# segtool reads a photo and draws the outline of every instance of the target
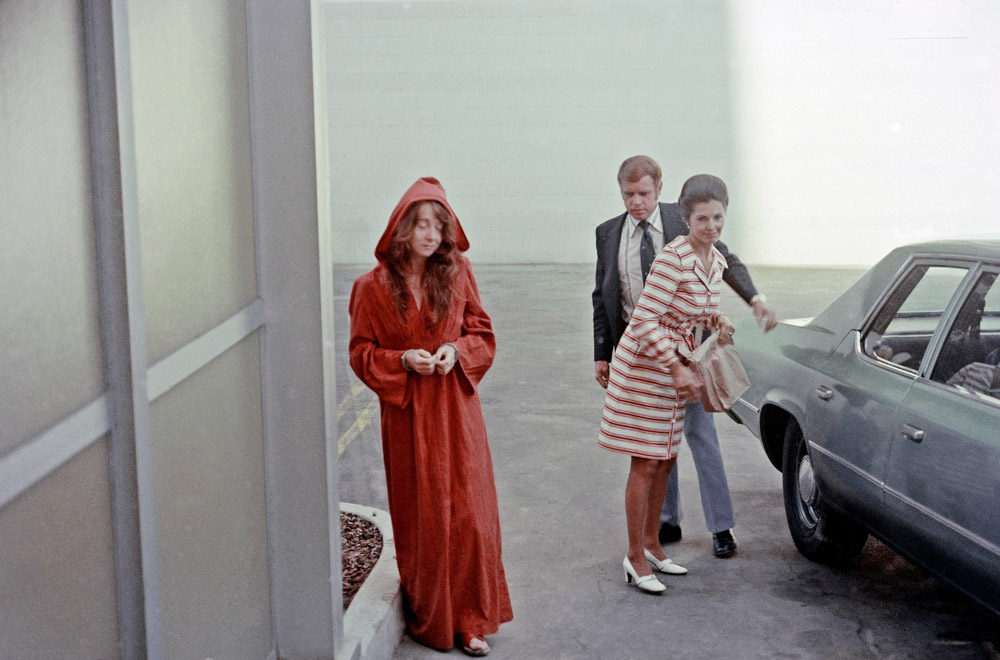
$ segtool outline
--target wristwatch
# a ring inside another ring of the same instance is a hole
[[[749,300],[749,304],[752,306],[758,303],[766,304],[767,300],[766,294],[758,293]]]

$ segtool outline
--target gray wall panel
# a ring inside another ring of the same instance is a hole
[[[118,648],[108,466],[107,442],[103,440],[92,445],[15,501],[0,510],[0,657],[21,660],[52,660],[58,658],[118,658]]]
[[[264,659],[271,647],[271,632],[261,411],[259,342],[253,334],[151,404],[151,412],[160,569],[163,643],[165,658]]]
[[[144,0],[128,4],[131,36],[136,158],[149,359],[152,364],[248,305],[257,296],[249,126],[246,18],[242,2],[221,2]]]
[[[81,10],[77,3],[62,1],[40,5],[32,0],[4,0],[0,5],[0,237],[0,336],[4,345],[0,353],[0,456],[100,396],[103,385],[98,319],[94,237],[90,184],[87,98]]]

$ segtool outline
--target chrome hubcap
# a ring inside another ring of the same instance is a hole
[[[804,503],[810,503],[815,493],[815,482],[811,464],[811,460],[808,455],[803,457],[800,463],[798,472],[799,494]]]
[[[817,515],[814,508],[817,494],[817,490],[811,462],[808,454],[804,454],[800,460],[797,477],[800,517],[805,524],[811,527],[815,527],[817,520]]]

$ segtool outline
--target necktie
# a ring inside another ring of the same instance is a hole
[[[649,229],[649,223],[646,221],[641,221],[637,224],[642,230],[642,238],[640,244],[640,264],[643,284],[644,285],[654,257],[655,250],[652,238]]]

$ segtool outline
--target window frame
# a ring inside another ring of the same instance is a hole
[[[993,286],[1000,287],[1000,262],[980,260],[976,262],[963,283],[956,291],[952,303],[950,312],[946,318],[947,323],[938,329],[940,335],[935,343],[932,355],[930,345],[924,358],[930,358],[927,363],[922,365],[920,379],[928,385],[964,398],[1000,408],[1000,398],[984,394],[931,379],[939,357],[947,342],[947,337],[957,319],[958,313],[964,305],[976,285],[984,274],[991,273],[998,275],[998,279]]]
[[[929,375],[944,342],[944,327],[950,328],[960,306],[959,301],[964,301],[983,269],[983,263],[979,260],[959,255],[936,255],[914,254],[903,264],[864,317],[858,328],[857,353],[864,360],[881,368],[901,374],[913,379],[921,379],[930,382]],[[930,337],[920,363],[915,370],[873,355],[866,351],[864,345],[866,337],[874,325],[880,318],[885,307],[899,288],[903,285],[914,270],[922,267],[927,268],[938,267],[967,269],[965,274],[949,301],[945,306]]]

